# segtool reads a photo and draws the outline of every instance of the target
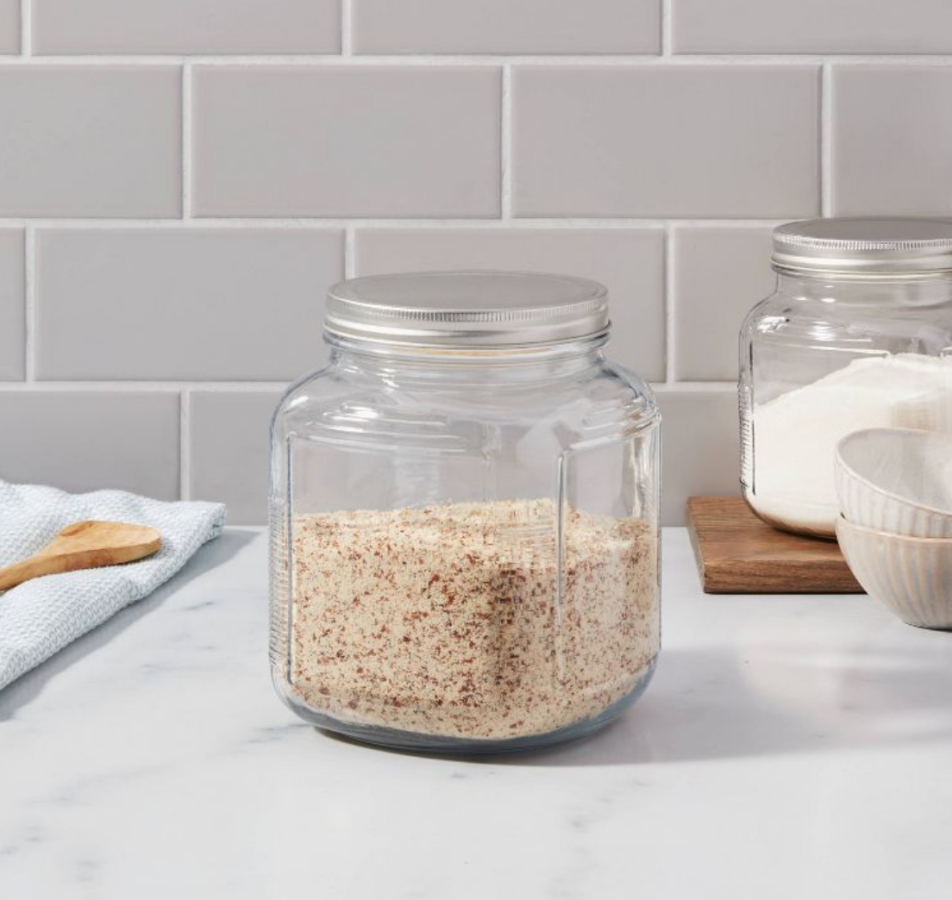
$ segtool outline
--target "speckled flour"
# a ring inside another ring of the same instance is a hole
[[[660,643],[657,534],[640,520],[598,517],[571,511],[565,519],[562,609],[556,603],[555,507],[550,500],[451,505],[389,512],[361,511],[295,517],[293,524],[293,567],[290,690],[305,704],[340,720],[430,735],[496,740],[547,733],[595,716],[629,693],[656,655]]]

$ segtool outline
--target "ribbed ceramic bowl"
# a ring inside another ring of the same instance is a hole
[[[932,629],[952,630],[952,539],[920,538],[890,534],[855,525],[840,517],[837,526],[837,535],[840,547],[853,573],[866,592],[889,608],[903,621],[911,625]]]
[[[835,458],[835,476],[841,511],[850,523],[894,534],[930,538],[952,538],[952,434],[905,429],[875,428],[850,433],[838,443]]]

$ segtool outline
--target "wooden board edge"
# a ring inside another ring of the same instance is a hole
[[[791,595],[859,595],[866,593],[855,578],[845,560],[833,576],[828,568],[825,575],[831,581],[821,589],[811,585],[810,574],[811,563],[801,563],[803,577],[796,582],[803,588],[791,589],[788,573],[782,580],[765,576],[761,565],[749,567],[741,561],[732,561],[727,568],[705,559],[701,547],[702,541],[697,528],[698,514],[702,515],[705,508],[712,506],[718,501],[728,499],[727,495],[693,495],[687,498],[685,509],[688,532],[702,589],[705,594],[722,595],[782,594]]]
[[[696,568],[703,592],[710,593],[705,568],[705,564],[700,545],[700,539],[697,532],[696,524],[691,507],[693,497],[689,497],[686,506],[686,511],[687,527],[690,541],[695,560]]]
[[[780,580],[764,575],[761,566],[750,570],[742,563],[734,563],[727,571],[717,566],[705,566],[704,593],[721,594],[832,595],[856,595],[865,593],[848,571],[824,584],[822,588],[818,587],[807,577],[795,581],[796,587],[792,587],[789,578],[789,574]]]

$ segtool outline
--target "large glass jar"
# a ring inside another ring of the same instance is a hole
[[[742,439],[742,485],[748,504],[763,519],[781,529],[832,539],[838,514],[833,465],[836,443],[851,431],[880,426],[952,431],[952,221],[891,219],[826,219],[787,224],[774,231],[773,267],[778,273],[776,292],[754,308],[743,325],[740,340],[740,408]]]
[[[528,748],[594,732],[640,696],[651,676],[660,646],[659,495],[659,412],[649,390],[638,378],[604,359],[609,329],[605,288],[591,281],[547,275],[478,272],[419,274],[357,278],[330,289],[324,335],[331,348],[330,364],[288,390],[275,415],[272,432],[271,511],[271,664],[276,689],[289,706],[310,723],[366,741],[411,749],[471,752]]]

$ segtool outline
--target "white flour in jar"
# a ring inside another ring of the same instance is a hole
[[[555,506],[550,500],[529,500],[449,505],[391,511],[359,511],[297,516],[293,523],[293,564],[290,689],[305,705],[341,720],[422,734],[477,739],[506,739],[549,733],[595,716],[631,693],[649,669],[661,644],[657,533],[642,520],[600,517],[569,510],[564,523],[564,556],[560,571],[555,550]]]
[[[834,449],[841,438],[854,431],[874,427],[901,427],[952,432],[952,358],[907,354],[859,359],[812,384],[788,392],[754,409],[753,415],[754,467],[754,489],[747,497],[754,509],[768,520],[816,534],[833,536],[839,512],[834,480]]]

